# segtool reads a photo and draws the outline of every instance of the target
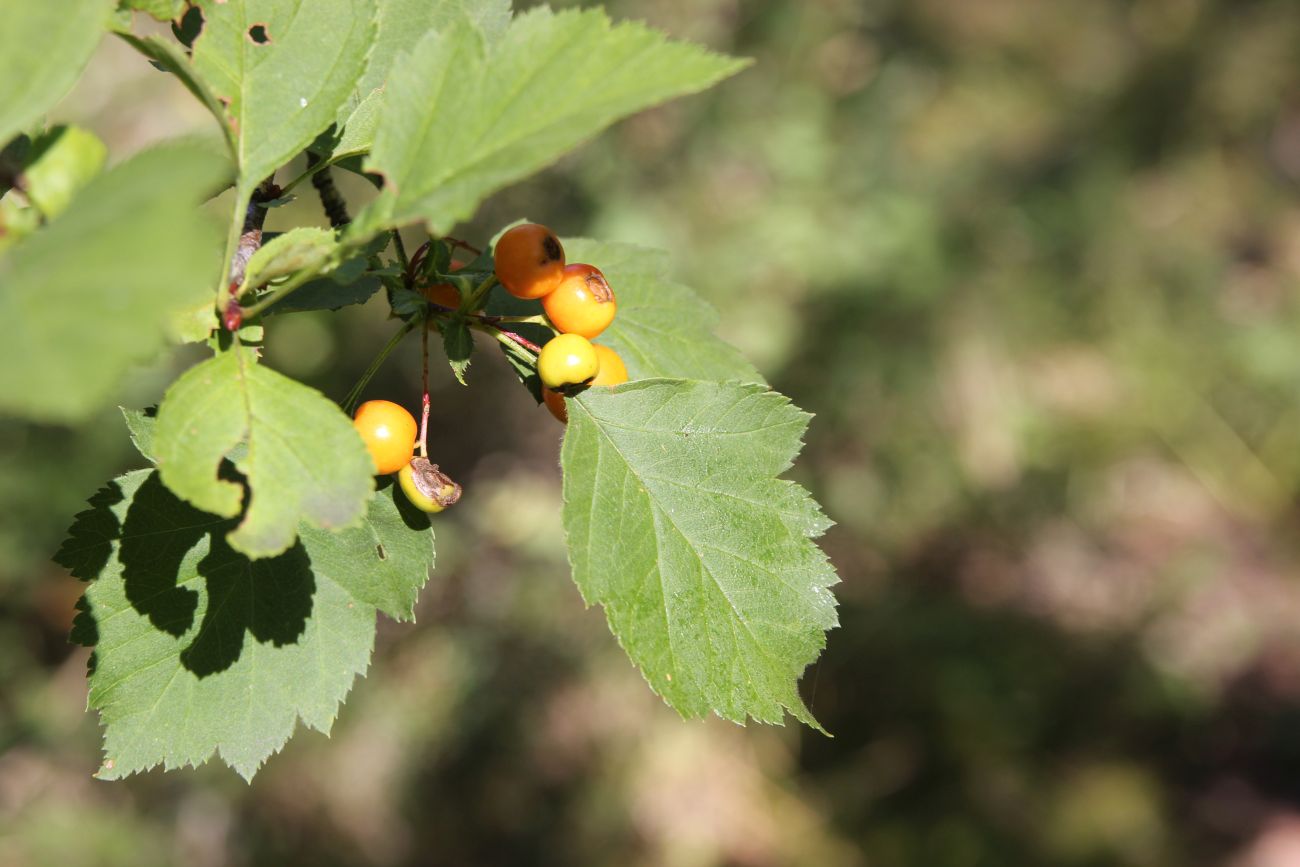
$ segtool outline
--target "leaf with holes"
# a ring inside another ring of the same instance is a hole
[[[374,490],[374,464],[349,419],[325,396],[258,363],[252,349],[237,346],[188,370],[170,387],[159,409],[154,449],[163,482],[175,493],[200,509],[224,517],[236,517],[246,505],[243,519],[229,534],[229,545],[252,558],[278,556],[293,544],[300,522],[334,531],[357,525]],[[247,454],[235,462],[249,488],[246,504],[244,487],[220,476],[220,464],[240,443],[247,443]]]
[[[161,764],[167,769],[204,763],[216,753],[247,780],[288,740],[298,720],[327,734],[356,676],[365,672],[373,645],[377,610],[399,619],[409,619],[414,599],[433,565],[433,547],[426,517],[408,506],[392,485],[369,503],[363,525],[336,535],[305,525],[296,544],[277,557],[253,561],[232,550],[224,541],[235,522],[192,508],[164,487],[156,471],[141,470],[122,475],[90,500],[91,508],[78,516],[56,560],[90,584],[79,606],[73,639],[95,648],[90,667],[90,706],[98,710],[105,729],[102,778],[119,778]]]
[[[332,123],[365,69],[367,54],[374,37],[374,0],[315,0],[306,11],[299,0],[226,0],[203,3],[204,26],[193,47],[192,68],[224,106],[223,118],[234,137],[241,189],[244,194],[306,147]]]
[[[457,222],[470,216],[479,202],[490,193],[541,168],[622,117],[671,98],[700,90],[739,70],[745,62],[718,55],[692,44],[674,41],[636,22],[612,25],[601,10],[552,12],[542,6],[515,17],[501,38],[489,41],[472,21],[462,18],[448,28],[428,33],[392,69],[367,169],[385,176],[386,192],[357,219],[355,232],[370,232],[379,227],[425,220],[435,234],[445,234]]]
[[[612,631],[654,690],[685,717],[702,717],[711,711],[732,721],[782,722],[785,710],[811,726],[820,728],[798,694],[797,679],[824,647],[824,632],[838,624],[830,588],[838,579],[814,541],[830,523],[800,485],[778,479],[798,453],[809,416],[763,386],[654,379],[608,389],[594,388],[567,402],[569,419],[562,450],[565,528],[574,578],[586,601],[603,605]]]

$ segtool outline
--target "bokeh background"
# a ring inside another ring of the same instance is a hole
[[[249,786],[222,766],[98,783],[98,726],[84,710],[86,654],[64,640],[79,585],[49,559],[71,517],[102,480],[139,462],[114,411],[75,431],[0,421],[0,865],[670,865],[676,867],[799,865],[1212,865],[1291,867],[1300,859],[1300,6],[1288,0],[616,0],[610,10],[757,61],[719,89],[628,120],[537,178],[495,196],[459,235],[478,241],[525,215],[567,233],[667,247],[679,276],[722,310],[722,332],[815,419],[795,471],[838,523],[823,541],[840,574],[841,625],[803,681],[805,698],[835,738],[797,729],[683,721],[653,696],[569,581],[559,518],[558,426],[520,390],[497,353],[484,345],[470,372],[472,390],[436,375],[436,456],[468,489],[462,504],[437,520],[438,565],[411,626],[382,622],[371,672],[357,684],[330,737],[301,731]],[[115,158],[211,122],[178,85],[111,40],[58,112],[107,138]],[[379,298],[364,308],[272,322],[268,362],[340,399],[391,330]],[[392,358],[367,394],[417,403],[419,350],[411,343]],[[131,378],[120,402],[146,406],[195,355],[182,351]],[[322,220],[310,193],[272,215],[268,228]],[[344,191],[361,201],[366,184],[340,176]]]

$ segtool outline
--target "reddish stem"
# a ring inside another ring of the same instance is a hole
[[[535,353],[540,353],[541,347],[534,343],[513,332],[498,328],[498,331],[505,336],[520,345],[530,350]]]
[[[422,335],[422,413],[419,440],[419,453],[421,457],[427,457],[427,432],[430,409],[430,400],[428,380],[428,328],[426,322]]]

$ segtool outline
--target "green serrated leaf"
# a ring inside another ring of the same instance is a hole
[[[298,289],[266,309],[262,315],[269,316],[284,313],[317,310],[337,310],[350,305],[363,304],[378,291],[381,285],[379,279],[366,275],[347,283],[338,281],[335,274],[306,282]]]
[[[186,5],[186,0],[120,0],[118,9],[141,11],[160,21],[175,21],[180,17]]]
[[[541,381],[536,369],[536,363],[537,357],[514,344],[498,343],[507,361],[511,366],[522,385],[527,389],[537,403],[541,405],[543,398]]]
[[[712,334],[720,319],[715,309],[689,288],[668,278],[668,255],[662,251],[621,243],[604,243],[586,239],[572,238],[563,240],[568,261],[593,263],[605,274],[617,298],[618,311],[613,323],[596,341],[614,349],[624,361],[632,379],[659,377],[763,383],[762,375],[736,349]]]
[[[120,407],[133,444],[141,455],[152,463],[156,462],[154,454],[154,435],[156,426],[157,406],[139,410]]]
[[[302,271],[319,271],[339,248],[333,231],[316,227],[297,227],[273,238],[258,249],[248,261],[244,283],[248,287],[256,287],[265,285],[273,280]]]
[[[427,519],[387,490],[370,502],[363,527],[335,535],[304,526],[298,543],[278,557],[250,561],[224,543],[233,522],[194,509],[165,488],[156,472],[141,470],[121,476],[91,500],[91,509],[79,515],[56,559],[91,584],[80,604],[73,638],[93,646],[89,705],[100,712],[105,731],[105,760],[98,777],[116,779],[161,764],[167,769],[204,763],[216,753],[247,780],[287,741],[298,721],[327,733],[356,676],[366,669],[373,644],[377,607],[398,618],[409,617],[414,596],[425,582],[434,557]]]
[[[743,67],[744,63],[684,42],[675,42],[638,23],[612,24],[599,10],[552,12],[545,8],[535,8],[515,18],[500,39],[488,41],[473,22],[463,19],[440,31],[431,31],[394,67],[385,90],[385,102],[366,169],[385,176],[385,192],[356,220],[357,232],[423,220],[439,236],[470,215],[486,195],[541,168],[618,119],[665,100],[702,89]]]
[[[813,540],[830,524],[802,487],[779,479],[798,451],[809,416],[763,386],[654,379],[607,389],[591,389],[567,403],[569,419],[562,451],[565,527],[575,580],[586,601],[603,605],[613,633],[656,692],[685,717],[702,717],[711,711],[728,720],[781,723],[787,709],[799,720],[819,728],[798,694],[797,679],[824,647],[824,632],[837,624],[834,599],[828,589],[838,578]]]
[[[257,363],[252,350],[238,346],[190,369],[169,388],[159,409],[155,452],[162,479],[172,491],[199,508],[223,517],[237,517],[245,501],[243,486],[219,477],[220,464],[241,441],[248,444],[248,456],[236,464],[247,480],[250,492],[243,520],[229,535],[229,545],[252,558],[276,556],[293,544],[300,522],[335,531],[357,525],[374,490],[374,465],[353,425],[335,404],[316,391]]]
[[[315,0],[307,12],[299,0],[210,0],[202,3],[205,25],[193,45],[192,68],[224,106],[223,121],[229,125],[235,140],[241,192],[246,193],[307,146],[331,124],[363,72],[374,33],[374,0]]]
[[[114,7],[112,0],[65,0],[59,3],[39,2],[10,3],[6,5],[0,30],[0,145],[36,123],[42,115],[72,87],[108,26]]]
[[[42,420],[65,422],[84,418],[110,398],[130,365],[152,358],[164,343],[164,327],[174,312],[195,307],[213,289],[221,267],[221,228],[197,206],[227,178],[229,167],[211,148],[191,142],[176,142],[144,152],[92,180],[61,215],[0,256],[0,410]]]
[[[23,172],[23,189],[32,203],[47,218],[52,218],[65,211],[75,195],[101,171],[107,158],[107,148],[101,140],[90,132],[74,126],[58,126],[33,141]]]
[[[412,50],[421,37],[431,31],[444,29],[463,17],[475,22],[489,38],[500,37],[510,20],[510,0],[377,0],[377,31],[366,69],[352,93],[340,108],[337,118],[338,139],[328,149],[331,160],[336,161],[347,156],[367,153],[372,145],[375,127],[384,98],[384,89],[393,65],[399,56]]]
[[[454,319],[443,324],[443,340],[445,353],[455,377],[460,384],[466,385],[465,374],[470,364],[474,346],[471,332],[463,319]]]

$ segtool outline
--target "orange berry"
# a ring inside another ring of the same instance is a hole
[[[601,345],[593,344],[599,363],[599,370],[592,382],[592,386],[613,386],[627,382],[629,378],[627,368],[619,355],[611,348]]]
[[[565,261],[564,250],[557,236],[546,227],[538,224],[521,224],[510,229],[501,236],[494,249],[494,268],[498,280],[512,295],[524,299],[540,298],[553,291],[559,284],[563,276]]]
[[[564,424],[567,424],[567,409],[564,396],[554,391],[544,388],[543,391],[543,402],[546,407],[557,420]]]
[[[412,414],[399,405],[385,400],[372,400],[364,403],[358,408],[354,417],[354,425],[361,436],[374,462],[377,474],[389,474],[397,472],[410,462],[417,436],[417,424]]]
[[[594,338],[606,329],[614,318],[617,306],[614,294],[602,272],[593,266],[581,263],[567,265],[563,273],[563,278],[557,288],[543,298],[542,302],[547,316],[560,332],[579,334],[588,338]]]

